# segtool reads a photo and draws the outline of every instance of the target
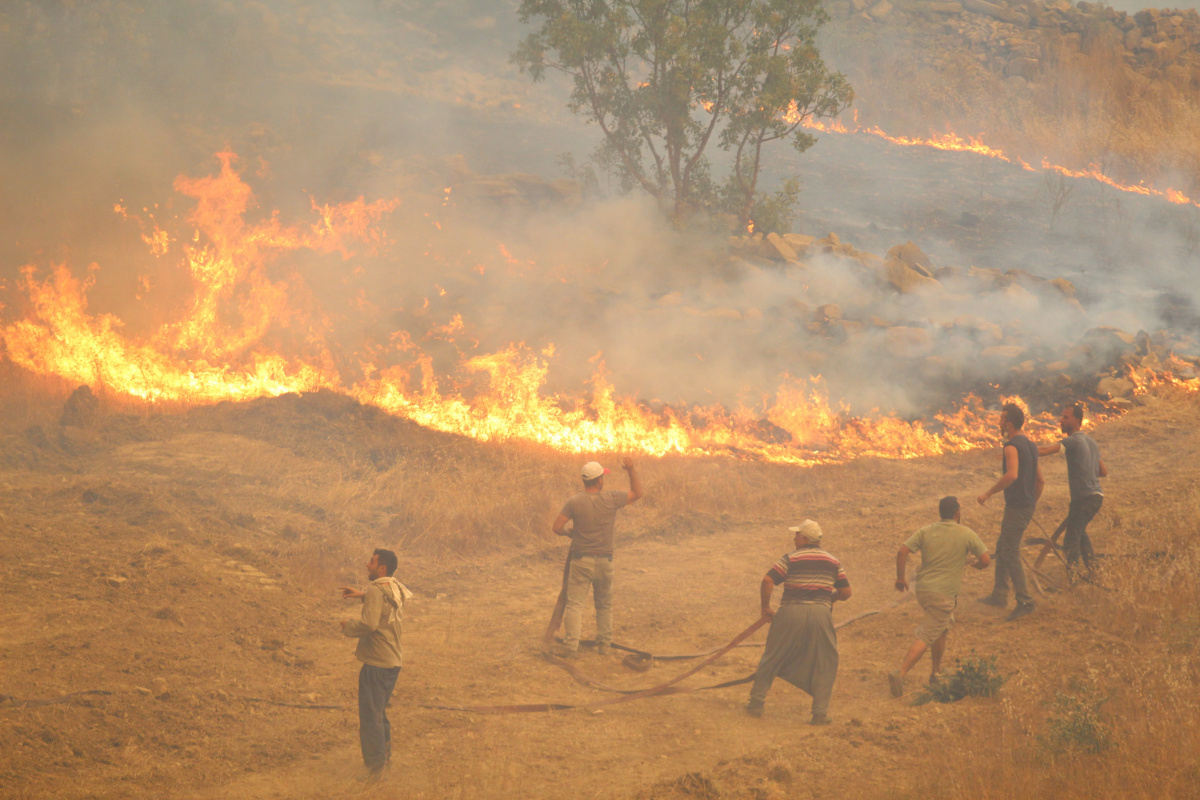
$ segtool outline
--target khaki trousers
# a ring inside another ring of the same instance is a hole
[[[612,641],[612,592],[613,570],[611,558],[583,556],[571,559],[567,588],[567,598],[564,616],[564,645],[570,649],[577,649],[579,644],[583,609],[590,587],[592,591],[596,615],[596,643],[607,645]]]

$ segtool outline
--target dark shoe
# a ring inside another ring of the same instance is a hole
[[[831,724],[832,722],[831,718],[827,715],[821,714],[823,715],[813,715],[810,721],[810,725],[818,726]]]
[[[904,692],[903,679],[898,671],[893,671],[888,674],[888,680],[891,693],[893,697],[898,698],[902,696]]]
[[[746,713],[751,716],[757,718],[761,718],[764,713],[764,703],[761,701],[751,700],[746,704],[745,709]]]
[[[610,645],[606,643],[600,643],[596,645],[596,651],[597,655],[601,656],[605,656],[609,655],[610,649]]]
[[[573,659],[577,657],[578,653],[577,649],[567,647],[566,645],[556,644],[550,649],[550,654],[559,658],[566,659]]]
[[[994,595],[990,595],[982,598],[976,598],[978,603],[1003,609],[1007,607],[1007,599],[998,597]]]
[[[386,765],[374,768],[368,768],[367,772],[356,780],[360,782],[369,785],[378,784],[382,779]]]
[[[1031,602],[1027,602],[1025,603],[1019,603],[1007,617],[1007,621],[1013,621],[1032,613],[1035,609],[1035,603]]]

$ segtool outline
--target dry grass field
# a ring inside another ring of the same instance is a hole
[[[785,683],[775,685],[762,720],[743,714],[746,687],[642,700],[605,709],[489,716],[421,708],[422,703],[457,705],[606,699],[538,656],[537,644],[556,597],[565,542],[549,535],[549,522],[575,486],[579,458],[524,446],[485,445],[432,433],[327,393],[161,413],[102,398],[100,415],[84,428],[58,425],[65,389],[4,372],[0,462],[0,792],[4,798],[473,798],[1196,797],[1200,791],[1200,528],[1200,405],[1195,396],[1158,397],[1094,432],[1110,468],[1104,508],[1091,529],[1104,563],[1098,582],[1040,596],[1037,613],[1013,624],[971,600],[988,590],[992,575],[969,572],[948,656],[994,656],[1006,680],[997,698],[913,706],[917,690],[893,700],[885,680],[913,638],[916,603],[893,601],[894,550],[907,533],[934,518],[937,498],[951,492],[968,501],[994,481],[996,454],[983,452],[908,461],[869,460],[805,470],[721,458],[641,460],[647,496],[618,521],[616,639],[659,652],[691,652],[720,646],[757,617],[757,580],[790,543],[786,526],[806,516],[822,521],[828,548],[842,559],[856,593],[834,620],[882,609],[840,630],[841,665],[828,728],[808,727],[808,698]],[[392,701],[395,758],[384,783],[366,791],[359,782],[353,647],[336,626],[357,609],[336,595],[336,586],[363,580],[366,557],[378,545],[401,552],[400,578],[418,594],[404,620],[406,664]],[[687,669],[686,662],[662,662],[643,675],[589,652],[576,662],[590,677],[627,688],[650,686]],[[1035,520],[1050,530],[1066,512],[1065,466],[1061,457],[1046,460],[1048,489]],[[736,649],[688,682],[699,686],[751,673],[758,650]],[[1002,507],[971,502],[964,519],[993,544]]]

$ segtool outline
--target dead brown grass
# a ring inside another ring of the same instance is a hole
[[[862,120],[898,134],[923,135],[951,130],[963,136],[983,134],[985,142],[1037,165],[1043,157],[1070,169],[1084,169],[1093,164],[1118,181],[1133,183],[1141,181],[1182,191],[1194,198],[1200,189],[1200,97],[1190,86],[1170,79],[1161,68],[1129,66],[1116,29],[1099,23],[1082,41],[1080,50],[1044,47],[1041,76],[1024,87],[1015,87],[978,58],[956,34],[940,32],[935,24],[911,28],[864,26],[853,21],[837,21],[829,27],[824,53],[851,79]]]

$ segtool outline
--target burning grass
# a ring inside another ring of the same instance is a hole
[[[898,132],[956,131],[960,136],[986,130],[988,149],[953,134],[934,135],[929,145],[945,144],[1024,164],[1067,175],[1090,177],[1121,190],[1155,195],[1173,203],[1200,203],[1200,142],[1193,132],[1200,126],[1200,105],[1189,82],[1170,78],[1171,69],[1155,62],[1138,63],[1124,45],[1119,27],[1095,21],[1086,24],[1087,30],[1074,44],[1059,37],[1058,29],[1000,30],[994,20],[971,15],[937,24],[925,16],[881,29],[851,20],[839,20],[829,26],[827,52],[854,84],[864,121]],[[1031,39],[1042,48],[1038,74],[1019,79],[1017,87],[978,52],[982,40],[993,46],[1010,39]],[[1184,75],[1195,66],[1174,67]]]

